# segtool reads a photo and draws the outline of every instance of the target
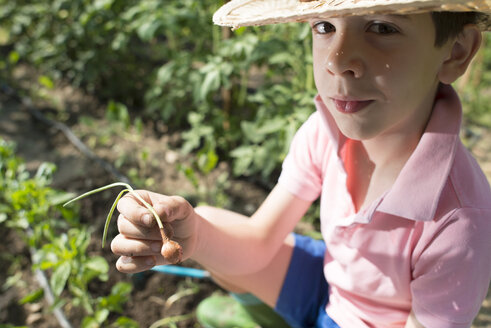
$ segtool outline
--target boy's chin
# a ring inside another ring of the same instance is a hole
[[[345,129],[343,132],[343,129],[340,129],[341,132],[346,138],[359,141],[364,141],[369,140],[375,137],[376,137],[376,133],[360,130],[362,129]]]
[[[337,122],[338,128],[343,135],[348,138],[354,140],[362,141],[369,140],[376,137],[380,133],[376,127],[372,124],[360,124],[362,125],[352,123],[348,124],[344,124],[341,122]]]

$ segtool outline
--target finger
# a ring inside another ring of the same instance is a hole
[[[135,196],[130,193],[128,193],[118,201],[117,208],[120,213],[129,220],[135,224],[143,226],[150,227],[155,226],[156,222],[152,214]],[[142,190],[137,190],[136,193],[144,200],[152,206],[152,203],[148,191]]]
[[[136,273],[148,270],[152,268],[152,267],[156,265],[156,260],[154,256],[131,257],[121,256],[116,263],[116,267],[118,271],[125,273]]]
[[[182,197],[178,196],[169,196],[167,197],[161,197],[154,203],[154,207],[158,214],[162,213],[162,221],[172,222],[176,220],[186,219],[192,213],[193,209],[187,200]]]
[[[136,239],[157,240],[161,240],[159,229],[156,227],[147,227],[135,224],[120,214],[118,217],[117,222],[118,229],[121,234],[128,238]]]
[[[130,239],[120,234],[115,237],[111,243],[111,251],[116,255],[132,257],[137,256],[155,256],[160,255],[162,245],[162,241],[147,241],[136,239]]]

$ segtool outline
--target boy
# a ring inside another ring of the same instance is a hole
[[[314,74],[318,95],[315,100],[317,110],[298,131],[293,141],[277,185],[252,217],[247,219],[237,213],[210,207],[193,208],[181,197],[138,191],[173,226],[175,239],[183,248],[183,259],[192,258],[210,270],[218,282],[234,292],[250,292],[275,309],[294,327],[469,327],[485,296],[491,278],[491,192],[485,176],[458,139],[461,116],[460,102],[450,84],[464,73],[481,43],[481,30],[490,29],[489,18],[491,11],[489,1],[360,1],[232,0],[214,15],[217,24],[235,26],[301,21],[306,21],[312,26]],[[161,254],[160,235],[147,210],[131,196],[126,196],[118,204],[120,233],[111,244],[113,252],[121,256],[116,267],[123,272],[139,272],[167,262]],[[321,197],[321,223],[323,243],[290,233],[317,197]],[[443,8],[447,13],[434,13]]]

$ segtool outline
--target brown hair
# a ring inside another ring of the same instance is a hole
[[[470,24],[480,24],[484,22],[488,18],[485,14],[477,12],[431,12],[433,21],[436,31],[435,46],[438,47],[442,46],[449,40],[457,36],[462,32],[465,25]]]

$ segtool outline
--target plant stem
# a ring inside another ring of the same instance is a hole
[[[136,198],[151,212],[158,224],[163,240],[168,240],[164,232],[164,228],[161,220],[159,216],[156,212],[154,208],[141,197],[129,184],[122,182],[116,182],[87,192],[79,196],[74,198],[63,205],[64,207],[76,201],[96,193],[118,186],[125,187],[125,189],[120,192],[114,202],[108,215],[106,219],[104,230],[102,243],[102,247],[104,247],[107,234],[108,227],[112,216],[118,202],[125,192],[129,192]]]
[[[102,242],[102,248],[104,248],[106,239],[107,237],[107,233],[110,222],[114,211],[120,198],[121,198],[124,193],[129,191],[130,190],[126,188],[120,192],[113,203],[109,212],[107,216],[104,228]]]

